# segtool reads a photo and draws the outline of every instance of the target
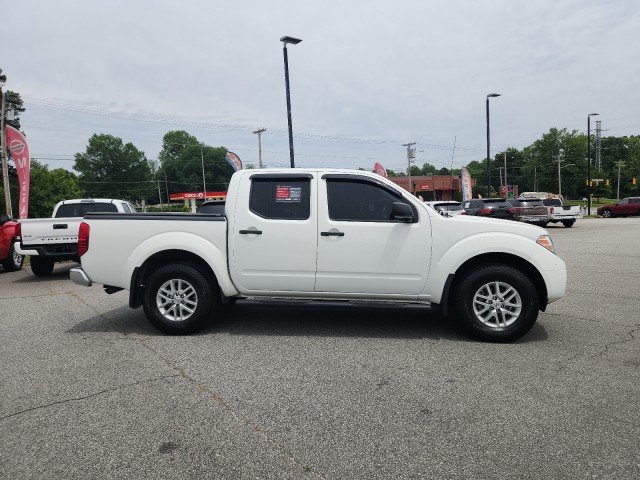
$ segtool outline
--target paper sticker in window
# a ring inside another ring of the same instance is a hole
[[[276,202],[294,202],[298,203],[301,202],[302,196],[302,187],[294,187],[290,186],[278,185],[276,187],[275,198]]]

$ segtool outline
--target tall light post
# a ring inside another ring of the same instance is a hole
[[[598,113],[589,113],[587,119],[588,117],[588,134],[587,139],[588,147],[587,170],[587,190],[588,196],[587,194],[588,207],[587,212],[589,216],[591,213],[591,171],[590,138],[590,118],[593,116],[598,116]]]
[[[489,102],[489,98],[494,97],[498,97],[502,95],[495,93],[491,93],[486,96],[486,122],[487,144],[487,198],[491,197],[490,196],[490,187],[491,183],[490,176],[490,123]]]
[[[286,97],[287,103],[288,128],[289,138],[290,160],[291,169],[295,167],[294,158],[291,111],[290,91],[289,80],[288,62],[287,45],[288,44],[296,45],[303,40],[292,37],[284,36],[279,39],[283,42],[283,52],[285,72]]]

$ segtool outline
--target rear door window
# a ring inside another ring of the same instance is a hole
[[[252,180],[250,199],[250,210],[258,216],[269,219],[298,220],[304,220],[310,218],[310,178],[285,176],[280,178],[264,175],[256,175]]]

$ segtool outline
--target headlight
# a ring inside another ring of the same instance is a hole
[[[538,244],[549,250],[551,252],[555,254],[555,250],[552,239],[549,235],[543,235],[539,236],[536,242]]]

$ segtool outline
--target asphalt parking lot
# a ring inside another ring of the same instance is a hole
[[[188,337],[165,337],[149,327],[141,310],[129,310],[126,291],[108,296],[97,286],[85,289],[69,282],[69,265],[58,266],[50,278],[35,278],[28,267],[10,274],[0,269],[0,479],[108,478],[129,479],[197,478],[448,479],[491,478],[638,479],[640,470],[640,218],[582,219],[572,228],[549,226],[557,251],[570,267],[567,297],[549,307],[529,334],[513,344],[488,344],[471,340],[448,322],[430,314],[426,307],[384,307],[240,302],[228,316],[201,334]]]

